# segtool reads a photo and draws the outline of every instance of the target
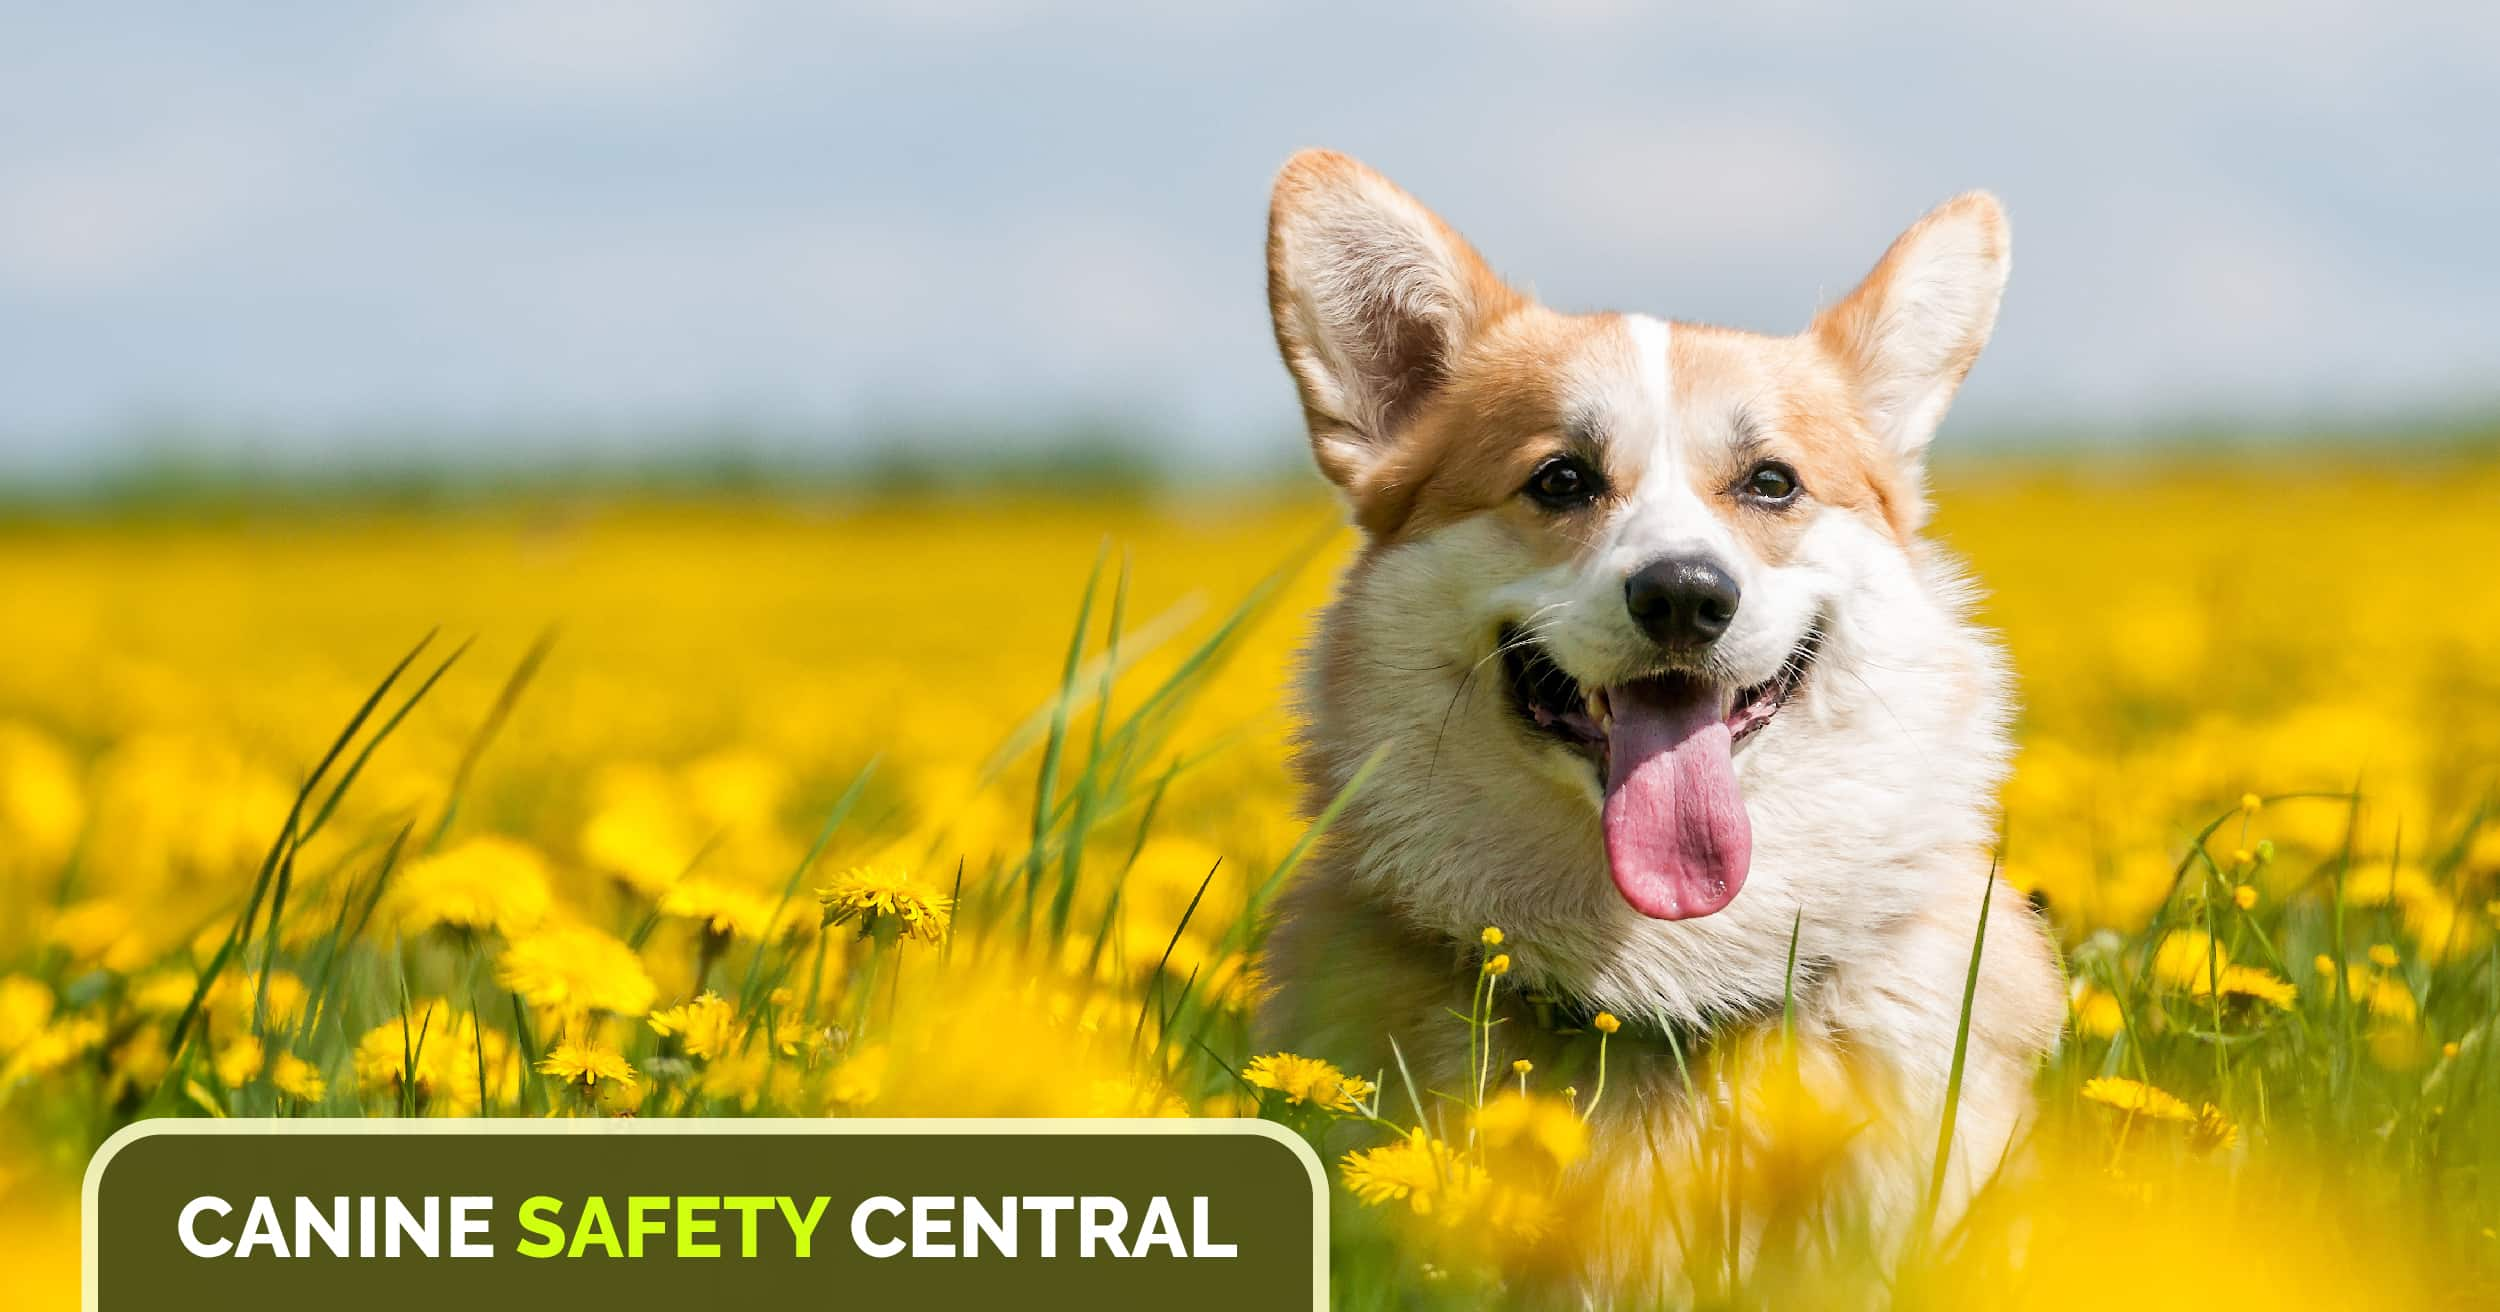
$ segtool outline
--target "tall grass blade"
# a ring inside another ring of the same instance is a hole
[[[1993,859],[1979,909],[1961,1003],[1933,1165],[1913,1244],[1924,1246],[1942,1198],[1958,1116],[1970,1028],[1994,891],[2000,871]]]

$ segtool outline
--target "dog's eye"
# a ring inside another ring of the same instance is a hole
[[[1747,476],[1741,488],[1746,496],[1757,501],[1782,506],[1791,501],[1800,490],[1800,484],[1794,471],[1784,464],[1774,461],[1766,461],[1757,465]]]
[[[1576,457],[1558,456],[1546,460],[1537,467],[1524,489],[1527,495],[1549,509],[1572,509],[1588,504],[1603,491],[1602,478],[1592,469]]]

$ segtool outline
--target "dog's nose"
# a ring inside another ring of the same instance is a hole
[[[1632,618],[1654,641],[1669,647],[1697,647],[1713,641],[1726,631],[1737,611],[1741,590],[1733,577],[1715,561],[1703,556],[1677,556],[1655,560],[1628,576],[1625,585],[1626,606]]]

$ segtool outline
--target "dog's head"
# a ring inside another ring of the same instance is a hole
[[[1481,871],[1469,893],[1432,885],[1447,854],[1372,869],[1404,902],[1453,897],[1452,917],[1534,915],[1528,900],[1571,900],[1570,854],[1600,850],[1622,907],[1656,921],[1712,917],[1738,900],[1758,852],[1802,825],[1837,839],[1811,790],[1840,807],[1917,789],[1868,772],[1918,772],[1922,754],[1956,748],[1940,708],[1996,729],[1994,665],[1962,626],[1957,592],[1917,536],[1925,511],[1922,458],[1951,398],[1990,333],[2008,266],[2007,226],[1993,197],[1973,193],[1945,203],[1902,234],[1862,283],[1794,336],[1776,337],[1626,315],[1557,313],[1502,282],[1459,235],[1412,197],[1357,161],[1316,150],[1294,157],[1276,183],[1269,238],[1269,294],[1279,345],[1298,387],[1319,468],[1342,490],[1367,543],[1318,644],[1315,746],[1339,768],[1386,743],[1391,760],[1368,810],[1378,822],[1454,828],[1475,853],[1522,833],[1558,855],[1533,872]],[[1908,743],[1853,717],[1888,700],[1888,690],[1919,705],[1889,708]],[[1981,795],[1997,764],[1992,745],[1970,744]],[[1390,842],[1413,858],[1436,846],[1412,832]]]

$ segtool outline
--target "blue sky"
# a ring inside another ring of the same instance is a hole
[[[1116,416],[1187,457],[1260,464],[1296,424],[1262,311],[1259,253],[1267,178],[1294,147],[1325,143],[1363,156],[1439,208],[1513,278],[1567,308],[1623,308],[1786,331],[1852,282],[1900,226],[1956,190],[1992,187],[2015,217],[2016,271],[1998,334],[1948,432],[2051,425],[2123,432],[2201,414],[2271,423],[2488,402],[2500,354],[2499,7],[2051,1],[2013,6],[1442,4],[1405,8],[1231,3],[1043,5],[1001,0],[782,6],[733,0],[438,0],[405,4],[7,6],[0,31],[0,470],[79,468],[171,423],[290,458],[356,460],[379,452],[626,448],[716,422],[758,426],[825,449],[897,422],[1046,430],[1074,415]]]

